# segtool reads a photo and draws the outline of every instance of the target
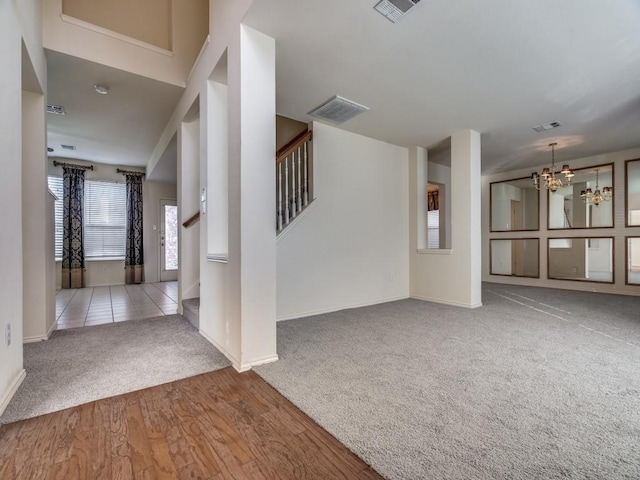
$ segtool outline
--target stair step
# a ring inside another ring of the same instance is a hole
[[[189,321],[194,327],[199,328],[199,316],[200,298],[193,298],[189,299],[182,300],[183,314]]]

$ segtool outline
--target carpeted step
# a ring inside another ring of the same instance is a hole
[[[194,327],[199,328],[199,314],[200,298],[193,298],[189,299],[182,300],[183,310],[183,314],[189,321]]]

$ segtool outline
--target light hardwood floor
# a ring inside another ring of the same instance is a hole
[[[0,479],[148,479],[381,479],[379,475],[253,372],[239,373],[229,368],[179,381],[90,403],[58,412],[0,427]]]

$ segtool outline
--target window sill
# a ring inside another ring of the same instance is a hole
[[[435,255],[452,255],[453,250],[451,249],[418,249],[417,252],[418,254]]]
[[[88,262],[110,261],[124,261],[126,257],[93,257],[91,258],[85,258],[85,263]]]
[[[89,262],[108,261],[124,261],[126,257],[101,257],[99,258],[85,258],[85,262]],[[62,262],[62,258],[55,258],[55,262],[57,263],[61,263]]]

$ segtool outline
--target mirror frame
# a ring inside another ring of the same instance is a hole
[[[571,281],[583,283],[613,284],[615,284],[615,237],[611,236],[577,236],[571,237],[568,236],[564,237],[547,237],[547,278],[548,280],[567,281]],[[566,240],[564,239],[575,240],[607,239],[611,241],[612,281],[603,281],[573,278],[565,278],[549,277],[550,263],[549,246],[551,240]]]
[[[540,279],[540,251],[541,239],[538,237],[528,237],[526,238],[493,238],[489,239],[489,274],[493,276],[524,278],[533,278]],[[492,253],[491,242],[495,240],[498,241],[530,240],[534,240],[538,241],[538,255],[537,268],[538,272],[536,276],[530,275],[520,275],[510,274],[512,275],[492,273]]]
[[[610,229],[614,228],[615,222],[615,194],[616,190],[615,183],[615,165],[613,161],[609,163],[601,164],[579,168],[573,170],[575,173],[586,170],[593,170],[600,167],[606,167],[611,166],[611,178],[612,176],[611,186],[613,190],[613,195],[610,202],[612,211],[612,224],[609,226],[599,226],[595,227],[591,226],[585,227],[550,227],[550,198],[551,192],[547,190],[547,230],[552,231],[571,231],[576,230],[599,229]],[[572,237],[561,237],[564,238],[574,238]],[[588,237],[591,238],[599,238],[597,237]]]
[[[640,234],[636,235],[630,235],[624,237],[625,241],[625,285],[640,287],[640,283],[630,283],[629,280],[629,239],[640,239]]]
[[[640,224],[630,224],[629,221],[629,187],[628,189],[629,183],[629,178],[628,174],[629,164],[632,162],[640,162],[640,157],[635,159],[630,159],[625,161],[625,180],[624,178],[625,186],[625,213],[624,211],[625,219],[625,227],[640,227]]]
[[[491,182],[489,186],[489,230],[491,233],[518,232],[523,232],[540,231],[540,205],[541,197],[540,192],[541,191],[537,190],[538,195],[537,210],[537,221],[536,228],[523,229],[513,230],[493,230],[493,201],[492,188],[494,184],[511,182],[519,180],[531,180],[530,177],[518,177],[499,181]],[[532,187],[535,188],[533,185],[532,183]],[[532,277],[526,277],[529,278],[534,278]]]

